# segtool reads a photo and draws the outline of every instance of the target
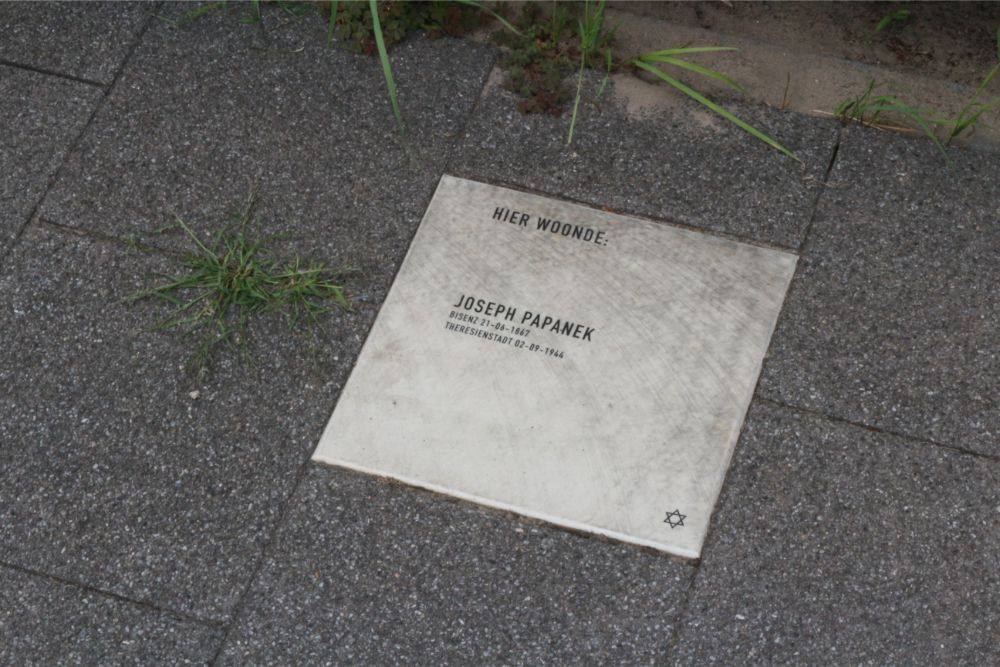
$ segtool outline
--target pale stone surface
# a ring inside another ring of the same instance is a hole
[[[313,458],[369,472],[541,519],[694,558],[698,557],[708,524],[796,259],[792,254],[683,229],[629,218],[543,197],[444,176]],[[570,235],[538,229],[542,218],[569,224]]]

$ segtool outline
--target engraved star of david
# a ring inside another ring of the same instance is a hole
[[[667,513],[663,522],[668,524],[673,529],[680,526],[680,527],[684,526],[684,520],[688,516],[681,513],[676,509]]]

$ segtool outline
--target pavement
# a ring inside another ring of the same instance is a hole
[[[397,133],[377,60],[326,46],[321,21],[297,21],[268,6],[263,31],[227,9],[177,27],[190,5],[2,3],[0,11],[0,657],[2,665],[715,664],[1000,665],[1000,158],[992,151],[954,148],[947,165],[929,142],[786,111],[735,103],[738,111],[801,155],[801,165],[680,102],[677,114],[635,115],[611,96],[585,105],[572,147],[564,146],[568,118],[520,115],[513,96],[495,84],[496,49],[473,40],[411,38],[390,50],[407,132]],[[699,562],[681,562],[655,552],[567,531],[308,460],[440,177],[446,172],[795,251],[801,256]],[[153,302],[125,303],[125,296],[178,269],[184,237],[154,232],[179,214],[205,236],[220,231],[254,180],[260,184],[266,232],[282,234],[276,249],[363,269],[349,284],[357,309],[322,317],[313,339],[294,335],[277,314],[253,323],[248,363],[224,354],[206,381],[185,371],[190,342],[152,327],[168,311]]]

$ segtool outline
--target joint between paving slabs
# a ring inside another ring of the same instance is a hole
[[[449,173],[457,153],[463,149],[466,133],[472,120],[480,107],[481,102],[487,93],[493,73],[496,68],[500,53],[494,50],[492,59],[489,63],[489,67],[481,77],[480,89],[463,120],[458,132],[454,136],[455,140],[449,148],[444,163],[444,172]]]
[[[203,618],[168,608],[158,606],[148,601],[132,598],[116,593],[82,582],[0,560],[0,567],[15,571],[33,577],[45,579],[59,584],[102,596],[108,599],[140,607],[147,610],[169,615],[179,620],[197,623],[217,630],[224,626],[224,621]]]
[[[6,249],[0,255],[0,268],[2,268],[6,259],[18,244],[25,231],[38,217],[39,210],[52,188],[61,176],[66,164],[91,126],[98,113],[102,108],[124,69],[141,42],[153,19],[151,12],[147,17],[145,23],[139,28],[127,53],[116,70],[109,84],[102,86],[103,94],[98,100],[83,126],[74,138],[70,141],[66,151],[59,165],[48,180],[43,191]],[[65,78],[71,78],[64,75],[51,74]],[[45,74],[42,70],[35,68],[35,70]],[[155,8],[159,8],[161,3],[157,3]]]
[[[798,253],[800,257],[805,254],[821,201],[829,186],[829,177],[836,162],[844,130],[842,125],[838,130],[832,151],[821,181],[820,186],[813,202],[806,227],[798,248]]]
[[[27,226],[33,225],[50,230],[58,234],[80,237],[96,242],[114,245],[127,250],[135,250],[147,255],[157,255],[176,260],[183,260],[184,253],[174,249],[164,248],[153,244],[145,243],[132,236],[122,237],[103,233],[99,231],[77,227],[49,220],[43,217],[38,217]]]
[[[468,500],[405,483],[390,477],[360,472],[339,466],[313,462],[310,454],[298,472],[293,491],[283,503],[272,533],[263,547],[262,555],[249,579],[249,583],[233,608],[229,622],[224,625],[224,634],[217,651],[208,664],[213,666],[217,664],[226,646],[231,629],[237,626],[253,585],[266,563],[267,555],[276,541],[278,533],[295,495],[305,476],[310,465],[334,469],[339,472],[358,476],[375,483],[402,489],[409,493],[419,494],[436,502],[442,502],[471,511],[487,514],[507,521],[568,533],[579,539],[596,541],[620,548],[632,549],[653,555],[679,565],[691,567],[696,573],[702,559],[686,559],[646,546],[622,542],[602,535],[555,524],[507,510],[484,505]],[[692,588],[690,587],[681,606],[682,612],[686,607]]]
[[[896,431],[855,421],[845,418],[825,413],[819,410],[792,405],[773,399],[755,395],[755,400],[810,416],[818,417],[842,424],[910,441],[922,445],[940,448],[959,454],[972,456],[1000,464],[1000,456],[985,453],[968,449],[955,445],[938,442],[929,438],[912,434]]]
[[[310,451],[299,465],[293,484],[288,494],[281,504],[281,508],[272,526],[271,531],[261,548],[259,557],[248,577],[245,585],[230,613],[228,622],[223,625],[222,637],[214,654],[207,664],[213,666],[217,664],[228,642],[231,631],[238,623],[249,598],[252,589],[267,561],[268,553],[272,550],[285,519],[291,508],[292,502],[305,476],[311,460],[312,452]]]
[[[110,88],[111,84],[106,83],[53,70],[25,63],[0,58],[0,66],[4,66],[28,71],[48,76],[51,76],[99,88],[106,94]]]

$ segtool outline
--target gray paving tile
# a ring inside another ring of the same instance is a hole
[[[276,315],[259,323],[245,365],[233,354],[222,355],[211,380],[197,385],[182,368],[194,345],[174,334],[149,330],[170,311],[155,304],[126,305],[122,298],[178,267],[159,257],[32,225],[13,250],[0,277],[0,329],[5,333],[0,359],[0,560],[206,619],[225,619],[242,591],[300,467],[315,446],[374,312],[363,303],[357,313],[324,317],[315,342],[290,331],[284,319]],[[363,277],[355,285],[365,290]]]
[[[86,85],[21,69],[0,65],[0,258],[4,254],[35,208],[73,141],[83,128],[102,94],[100,90]],[[5,5],[0,4],[0,13]]]
[[[225,646],[220,664],[647,664],[664,657],[675,620],[681,610],[693,568],[648,551],[521,522],[517,519],[337,468],[313,465],[293,501],[291,516],[283,526]]]
[[[695,226],[796,249],[804,236],[821,180],[831,158],[838,131],[836,123],[762,108],[732,104],[738,115],[775,137],[800,156],[804,165],[788,159],[737,129],[680,99],[677,113],[635,118],[606,96],[599,112],[593,104],[583,104],[572,147],[565,146],[570,114],[559,118],[538,114],[525,116],[516,111],[518,98],[498,85],[480,102],[450,169],[456,175],[568,197],[596,206]]]
[[[157,7],[156,3],[138,2],[2,2],[0,6],[0,60],[59,73],[103,84],[110,84],[142,27],[152,16]]]
[[[776,331],[760,384],[763,396],[864,424],[1000,456],[1000,351],[997,344],[1000,314],[1000,163],[992,153],[953,150],[954,166],[946,166],[928,142],[906,139],[888,133],[853,128],[847,129],[804,255]]]
[[[1000,462],[933,446],[765,403],[756,403],[751,410],[708,541],[671,662],[681,665],[737,664],[964,665],[998,664],[1000,653]]]
[[[377,60],[322,48],[322,22],[289,21],[271,11],[266,44],[260,30],[220,11],[181,30],[159,21],[148,32],[43,208],[42,218],[111,235],[141,236],[180,213],[201,232],[220,230],[246,195],[249,179],[260,178],[262,234],[290,233],[277,251],[292,249],[331,263],[360,265],[365,272],[352,283],[360,312],[327,318],[315,350],[277,317],[261,325],[251,367],[240,367],[230,354],[207,386],[195,387],[179,368],[190,350],[182,340],[147,330],[165,310],[127,308],[119,300],[159,271],[177,270],[133,252],[38,230],[12,253],[0,281],[0,327],[15,332],[0,353],[0,410],[11,417],[0,424],[0,450],[7,466],[0,482],[0,558],[203,618],[225,619],[239,596],[299,468],[317,442],[340,387],[437,182],[450,139],[474,101],[492,60],[492,50],[469,42],[412,40],[391,51],[413,140],[405,147],[396,139]],[[188,248],[188,242],[179,236],[152,236],[166,246]],[[190,8],[183,4],[162,11],[176,16]]]
[[[239,22],[241,10],[212,12],[180,29],[160,20],[150,27],[97,118],[68,163],[65,174],[41,207],[43,218],[112,235],[144,238],[157,244],[177,247],[184,239],[150,234],[181,212],[198,231],[217,230],[253,180],[264,186],[262,213],[270,219],[270,232],[289,235],[284,245],[327,258],[348,257],[369,267],[380,267],[405,248],[440,175],[446,150],[470,111],[495,56],[491,47],[449,38],[431,41],[415,37],[393,48],[390,54],[408,131],[408,143],[398,137],[378,59],[325,47],[324,23],[314,16],[293,20],[279,9],[265,7],[265,30]],[[175,17],[191,9],[188,4],[165,7],[160,13]]]
[[[74,586],[0,566],[0,664],[8,665],[48,667],[54,665],[205,665],[211,659],[222,636],[221,628],[215,628]]]

